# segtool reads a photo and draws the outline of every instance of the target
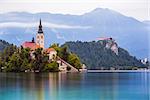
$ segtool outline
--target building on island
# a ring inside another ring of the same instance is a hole
[[[45,53],[48,55],[49,59],[53,61],[55,58],[56,60],[57,54],[57,53],[55,49],[53,48],[47,48],[46,50],[45,48]]]
[[[145,59],[141,59],[141,64],[142,62],[145,66],[148,62],[148,58],[143,58]]]
[[[37,34],[36,35],[36,40],[35,42],[33,37],[32,41],[27,41],[22,44],[22,47],[25,48],[29,48],[30,50],[30,54],[31,58],[35,59],[33,58],[35,58],[34,53],[35,50],[39,48],[42,48],[43,52],[44,53],[48,55],[48,58],[49,62],[53,61],[57,61],[58,65],[59,65],[59,69],[60,71],[64,71],[67,72],[67,68],[68,66],[72,69],[69,71],[74,72],[78,72],[78,69],[77,69],[65,61],[59,57],[57,55],[57,51],[53,48],[45,48],[44,37],[44,32],[43,32],[41,19],[40,18],[40,22]]]
[[[24,48],[28,48],[32,51],[30,52],[33,53],[36,49],[40,48],[44,49],[42,50],[47,53],[50,61],[51,60],[52,60],[55,55],[56,58],[57,53],[55,49],[51,48],[46,48],[48,49],[45,48],[44,39],[44,33],[42,27],[41,19],[40,18],[40,22],[37,34],[36,35],[36,40],[35,42],[33,37],[32,41],[27,41],[22,44],[23,49]],[[31,57],[34,58],[33,56]],[[30,54],[32,55],[34,54]]]
[[[34,42],[29,42],[27,41],[22,44],[23,48],[31,48],[29,49],[34,51],[36,49],[40,48],[40,45],[38,45]]]

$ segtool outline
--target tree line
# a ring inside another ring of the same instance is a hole
[[[42,48],[39,48],[34,51],[33,55],[35,56],[34,59],[31,56],[31,50],[28,48],[18,47],[12,44],[4,49],[0,54],[0,70],[4,72],[23,72],[27,71],[32,72],[30,71],[37,72],[35,71],[44,72],[58,72],[59,70],[59,66],[56,59],[53,61],[49,62],[49,59],[47,54],[43,52]],[[63,59],[78,69],[81,68],[81,63],[79,57],[73,53],[68,52],[67,47],[68,46],[61,47],[57,44],[54,44],[50,46],[50,47],[55,49],[57,52],[57,56],[61,57]]]
[[[67,45],[70,51],[76,53],[80,58],[82,63],[86,64],[89,70],[90,69],[109,69],[113,67],[113,68],[118,69],[132,69],[136,67],[147,67],[141,63],[136,57],[132,56],[127,52],[129,51],[123,50],[125,49],[119,47],[118,50],[118,55],[115,54],[111,49],[107,49],[106,46],[107,41],[99,41],[85,42],[78,41],[74,42],[66,42],[65,45]]]

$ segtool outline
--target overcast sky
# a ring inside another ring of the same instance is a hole
[[[127,16],[133,17],[141,21],[146,20],[150,20],[150,0],[0,0],[0,13],[2,13],[14,11],[24,11],[33,13],[40,12],[47,12],[56,13],[69,14],[80,15],[84,13],[88,12],[96,8],[108,8],[119,12]]]

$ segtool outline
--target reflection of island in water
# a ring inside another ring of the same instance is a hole
[[[1,73],[0,76],[0,99],[5,100],[17,100],[121,100],[119,99],[124,98],[127,100],[148,100],[149,98],[150,89],[149,82],[150,73],[87,73],[83,74],[75,73],[49,73],[51,74],[45,73],[41,74],[37,73],[32,73],[26,74],[22,73],[18,74],[12,73],[6,73],[8,74]]]

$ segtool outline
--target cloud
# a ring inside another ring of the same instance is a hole
[[[31,27],[29,28],[38,27],[38,23],[30,23],[16,22],[2,22],[4,23],[0,23],[0,28],[5,28],[9,27],[14,28],[12,27],[16,28],[14,27],[21,28],[27,28]],[[43,26],[45,27],[59,29],[87,29],[92,27],[90,26],[77,26],[71,25],[59,24],[55,24],[48,22],[43,22]]]
[[[66,41],[66,38],[62,35],[60,33],[56,33],[57,40],[58,39],[62,39]]]
[[[62,39],[62,40],[66,41],[66,38],[55,29],[53,28],[51,29],[56,35],[57,40],[58,39]]]
[[[8,33],[1,30],[0,33],[0,35],[3,35],[8,34]]]

